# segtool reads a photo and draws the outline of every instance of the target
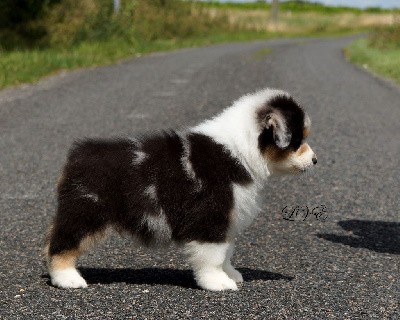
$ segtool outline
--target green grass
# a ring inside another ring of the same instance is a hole
[[[82,67],[94,66],[113,62],[130,55],[135,54],[135,50],[123,42],[120,41],[116,42],[92,43],[82,43],[81,45],[67,49],[61,49],[51,48],[40,50],[37,49],[20,51],[0,52],[0,88],[23,83],[31,83],[46,75],[65,69],[72,69]]]
[[[158,40],[146,42],[140,42],[132,43],[119,39],[110,39],[106,41],[90,43],[85,42],[69,48],[57,48],[37,49],[18,51],[0,51],[0,88],[2,88],[23,83],[32,83],[45,76],[54,74],[63,70],[75,69],[85,67],[91,67],[110,64],[123,59],[157,51],[166,51],[186,47],[190,47],[232,41],[237,41],[254,40],[268,37],[267,33],[251,32],[246,31],[233,33],[216,33],[209,37],[199,37],[180,40]]]
[[[359,65],[375,73],[394,80],[395,81],[400,84],[400,47],[394,48],[379,49],[371,46],[368,39],[360,39],[351,44],[344,52],[350,61]]]

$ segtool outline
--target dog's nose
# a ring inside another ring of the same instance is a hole
[[[314,157],[313,156],[312,161],[314,165],[317,164],[317,159],[318,158]]]

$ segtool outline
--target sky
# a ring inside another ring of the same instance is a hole
[[[394,8],[400,8],[400,0],[311,0],[314,2],[318,2],[323,3],[327,5],[339,5],[357,7],[362,8],[371,7]],[[219,0],[222,2],[232,1],[233,2],[254,2],[254,0]]]

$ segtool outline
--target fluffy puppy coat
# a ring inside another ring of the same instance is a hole
[[[167,131],[143,137],[107,140],[88,139],[75,143],[70,152],[58,185],[58,211],[48,233],[45,250],[52,284],[62,288],[75,288],[88,286],[75,267],[77,258],[111,229],[128,233],[148,247],[175,243],[182,246],[193,269],[195,278],[200,287],[210,290],[237,290],[237,283],[243,281],[241,274],[232,267],[230,260],[233,254],[235,237],[242,230],[247,227],[259,212],[257,198],[268,176],[272,174],[303,172],[316,163],[316,158],[310,147],[304,141],[309,131],[310,120],[303,110],[289,94],[279,90],[267,89],[242,97],[216,117],[186,131]]]

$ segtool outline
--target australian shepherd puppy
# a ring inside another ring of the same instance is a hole
[[[235,236],[248,226],[259,212],[257,198],[268,176],[275,174],[304,172],[317,163],[315,154],[305,141],[310,129],[310,119],[299,105],[288,93],[278,90],[266,89],[239,99],[217,116],[185,131],[166,131],[152,135],[110,140],[87,139],[75,143],[70,152],[58,185],[58,209],[47,238],[45,250],[52,284],[62,288],[82,288],[88,286],[76,268],[77,258],[112,229],[129,234],[147,246],[159,246],[171,243],[178,244],[186,254],[198,285],[202,288],[215,291],[226,290],[237,290],[237,283],[243,281],[242,276],[230,263],[234,248]]]

